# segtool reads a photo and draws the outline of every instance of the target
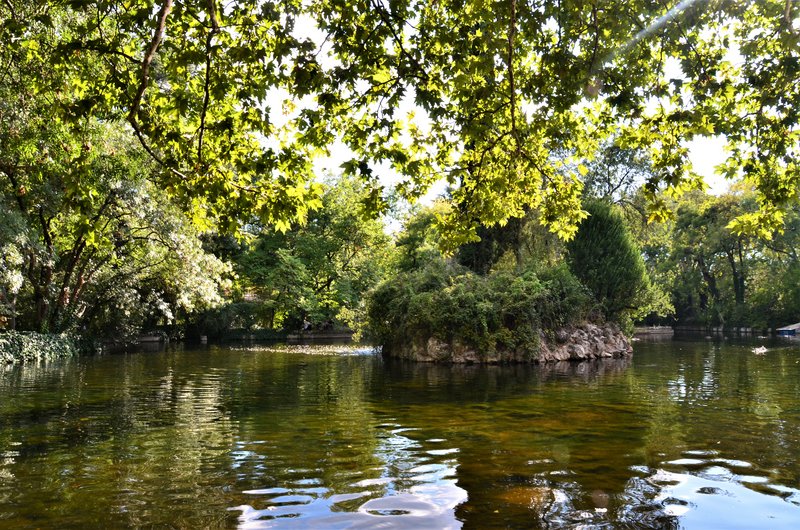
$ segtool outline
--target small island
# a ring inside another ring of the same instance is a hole
[[[652,312],[659,294],[650,282],[640,251],[618,211],[608,201],[588,200],[585,205],[589,216],[581,225],[575,237],[564,245],[540,232],[543,242],[526,235],[534,228],[524,222],[484,233],[481,242],[466,245],[450,260],[436,255],[420,266],[420,259],[406,261],[410,269],[381,283],[368,297],[368,332],[381,347],[384,355],[417,361],[459,363],[535,363],[570,360],[576,361],[632,355],[629,337],[634,317]]]

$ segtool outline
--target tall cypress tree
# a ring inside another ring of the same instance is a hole
[[[575,275],[593,294],[608,318],[616,319],[624,312],[637,309],[637,298],[647,289],[648,280],[644,262],[639,249],[627,227],[620,213],[614,210],[612,205],[604,201],[591,201],[583,206],[590,215],[581,224],[575,238],[567,244],[569,267]]]

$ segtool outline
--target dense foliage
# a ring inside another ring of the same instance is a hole
[[[408,258],[401,260],[405,271],[383,282],[370,296],[367,316],[368,332],[387,352],[433,338],[446,344],[461,343],[487,357],[504,351],[518,359],[537,354],[539,337],[588,321],[600,322],[613,321],[629,330],[633,320],[652,313],[667,315],[671,309],[660,290],[653,286],[639,248],[623,215],[608,200],[587,199],[584,207],[590,215],[580,225],[576,237],[567,243],[547,236],[534,212],[517,222],[480,231],[483,237],[480,242],[463,245],[453,258],[432,257],[415,268],[409,266]],[[398,237],[398,242],[421,241],[431,232],[430,211],[421,210],[406,222],[406,228]],[[407,249],[400,247],[400,257],[408,257]]]
[[[641,238],[648,269],[670,294],[678,323],[705,326],[775,328],[800,321],[800,288],[797,281],[800,262],[797,255],[800,213],[794,209],[788,213],[785,232],[772,234],[770,239],[746,236],[731,229],[731,224],[737,216],[755,211],[757,206],[754,194],[746,188],[739,188],[720,196],[691,193],[676,203],[676,219],[663,225],[649,227],[642,232]]]
[[[6,179],[0,181],[0,211],[6,221],[0,229],[0,242],[4,257],[0,263],[0,315],[9,327],[44,332],[79,331],[120,338],[135,334],[139,329],[174,319],[178,313],[199,309],[221,302],[221,290],[227,286],[230,267],[203,250],[188,217],[162,195],[149,178],[155,169],[136,145],[111,124],[89,123],[78,132],[50,124],[44,127],[39,118],[30,122],[21,119],[0,124],[0,165],[4,166]]]
[[[434,338],[447,343],[457,341],[475,349],[479,355],[488,356],[498,352],[520,353],[522,358],[537,354],[540,335],[580,320],[587,310],[588,297],[584,288],[564,266],[537,271],[529,270],[518,274],[507,271],[494,272],[484,276],[476,274],[461,266],[438,261],[420,270],[404,273],[383,283],[371,294],[368,316],[370,336],[388,352],[404,344]]]
[[[699,136],[725,135],[730,151],[725,173],[754,182],[759,209],[735,219],[735,229],[770,233],[783,221],[785,208],[796,199],[800,68],[797,57],[799,5],[783,0],[687,0],[674,6],[653,0],[573,1],[402,0],[387,3],[374,0],[324,0],[319,2],[189,1],[6,0],[0,3],[0,83],[17,87],[21,99],[40,99],[54,128],[75,127],[90,119],[125,123],[160,169],[155,180],[159,188],[191,210],[196,223],[211,222],[235,230],[241,211],[255,211],[264,223],[284,228],[318,206],[322,190],[314,181],[312,159],[339,141],[351,155],[344,168],[372,183],[371,209],[384,208],[385,196],[377,178],[383,163],[403,176],[394,188],[406,198],[420,197],[436,179],[445,178],[452,190],[449,212],[442,218],[444,243],[452,248],[472,238],[479,225],[491,226],[536,209],[551,230],[570,238],[584,215],[579,198],[585,166],[573,162],[592,158],[603,140],[615,134],[623,146],[646,149],[653,167],[643,192],[652,204],[651,217],[664,219],[665,189],[674,194],[699,186],[699,178],[688,169],[686,141]],[[2,121],[13,113],[4,107]]]
[[[370,192],[361,182],[352,178],[342,177],[325,181],[321,208],[310,213],[307,222],[284,232],[251,224],[252,241],[244,246],[234,244],[228,253],[237,274],[236,291],[231,293],[230,303],[201,315],[195,324],[206,336],[223,336],[236,329],[244,329],[251,333],[258,330],[313,331],[330,331],[354,326],[361,312],[362,297],[389,271],[393,247],[381,221],[365,215],[363,200]],[[227,252],[218,244],[208,246],[221,255]]]
[[[26,362],[48,361],[60,358],[75,356],[82,353],[91,353],[93,349],[91,342],[69,335],[42,334],[31,332],[24,332],[7,331],[0,334],[0,364]]]
[[[613,210],[612,206],[604,201],[591,201],[585,206],[590,216],[581,223],[575,238],[567,243],[567,259],[570,268],[577,278],[590,290],[602,313],[610,318],[623,319],[627,320],[629,315],[638,313],[644,307],[647,294],[651,289],[641,252],[629,231],[621,215]]]

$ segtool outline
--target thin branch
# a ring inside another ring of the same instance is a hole
[[[102,26],[103,23],[107,17],[107,12],[102,15],[99,8],[96,12],[96,28],[101,39],[105,39],[105,37]]]
[[[23,215],[27,215],[27,208],[25,204],[24,197],[20,185],[15,176],[14,168],[10,165],[6,166],[0,163],[0,173],[4,173],[8,178],[12,186],[12,190],[21,212]]]
[[[166,26],[166,20],[172,8],[172,0],[166,0],[159,11],[157,26],[152,38],[149,46],[141,62],[141,74],[140,83],[130,109],[128,119],[130,122],[135,123],[142,99],[150,79],[150,70],[151,64],[160,45],[164,35]]]
[[[593,44],[592,54],[590,62],[590,74],[595,72],[595,63],[597,58],[597,54],[599,46],[599,40],[600,28],[598,27],[597,10],[597,5],[596,3],[592,5],[592,23],[594,31],[594,35]]]
[[[514,61],[514,42],[516,34],[516,16],[517,0],[511,0],[511,10],[508,35],[508,72],[510,96],[511,132],[514,138],[516,147],[517,154],[519,154],[521,147],[516,121],[516,90],[514,76],[513,59]]]
[[[140,63],[141,61],[132,56],[127,54],[120,50],[105,47],[93,42],[90,42],[82,45],[82,47],[85,50],[95,51],[104,54],[117,56],[122,57],[128,61],[132,63]]]
[[[13,5],[10,0],[5,0],[5,3],[11,12],[12,18],[16,19],[16,12]]]
[[[493,108],[489,109],[478,109],[471,114],[466,115],[466,122],[472,122],[483,116],[496,114],[504,109],[511,104],[508,102],[504,102]]]
[[[328,42],[332,36],[332,32],[326,32],[325,37],[322,42],[319,46],[316,53],[312,56],[316,59],[323,50],[325,46]]]
[[[46,219],[44,215],[44,207],[40,206],[38,210],[38,215],[39,221],[41,225],[42,231],[42,235],[46,245],[49,254],[49,258],[53,256],[53,247],[54,249],[53,240],[51,234],[51,223],[52,219]]]
[[[61,308],[65,307],[69,302],[68,296],[70,283],[76,267],[84,251],[87,247],[87,243],[85,237],[87,233],[87,229],[81,229],[74,244],[69,253],[70,257],[64,272],[61,289],[56,312]],[[93,217],[88,221],[93,225],[99,221],[109,207],[116,202],[116,193],[112,191],[106,198],[104,202]]]
[[[363,103],[370,94],[374,92],[379,92],[379,90],[389,84],[393,85],[386,90],[391,90],[401,82],[401,76],[396,76],[387,80],[387,81],[371,85],[366,90],[366,91],[353,98],[352,104],[342,110],[346,113],[348,113]]]
[[[706,63],[705,58],[699,50],[691,37],[690,37],[685,28],[677,19],[672,19],[673,22],[680,32],[681,36],[685,39],[688,46],[695,56],[697,61],[699,64],[699,68],[695,67],[695,64],[692,63],[693,70],[697,73],[701,73],[705,77],[698,79],[704,83],[712,77],[708,74],[709,68]],[[665,9],[669,9],[668,3],[662,0],[661,4]]]
[[[185,174],[171,166],[158,155],[150,146],[147,142],[144,134],[141,130],[138,123],[131,123],[135,134],[140,143],[150,157],[160,165],[183,180],[188,180],[189,177]]]
[[[488,146],[483,149],[481,153],[477,166],[478,171],[483,168],[486,156],[492,150],[506,137],[510,134],[514,134],[510,132],[506,132],[499,135],[493,141],[489,142]]]
[[[406,50],[401,37],[396,31],[393,25],[389,19],[389,15],[382,4],[377,1],[373,1],[372,4],[382,21],[390,31],[393,40],[400,50],[401,54],[406,57],[414,68],[420,73],[418,77],[423,80],[428,80],[428,74],[419,62]],[[400,23],[406,23],[402,19]]]
[[[204,93],[202,111],[200,117],[198,144],[197,152],[198,162],[202,164],[203,158],[203,144],[206,125],[206,119],[210,98],[210,82],[213,38],[220,32],[220,27],[216,12],[215,0],[208,0],[208,5],[212,26],[206,37]]]
[[[137,118],[138,113],[140,109],[142,99],[147,88],[150,78],[150,70],[151,64],[160,45],[164,35],[166,26],[166,20],[172,8],[173,0],[165,0],[158,14],[157,26],[147,50],[141,62],[141,74],[140,83],[128,114],[128,121],[131,125],[140,143],[147,153],[160,165],[168,169],[173,173],[185,180],[187,176],[170,166],[160,157],[155,152],[148,144],[139,124]]]

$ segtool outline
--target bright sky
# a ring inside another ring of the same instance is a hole
[[[714,168],[725,160],[726,154],[724,151],[724,138],[720,136],[710,138],[697,138],[687,143],[690,150],[689,157],[696,172],[701,175],[709,186],[708,192],[714,195],[720,195],[727,191],[729,183],[724,177],[716,174]]]

